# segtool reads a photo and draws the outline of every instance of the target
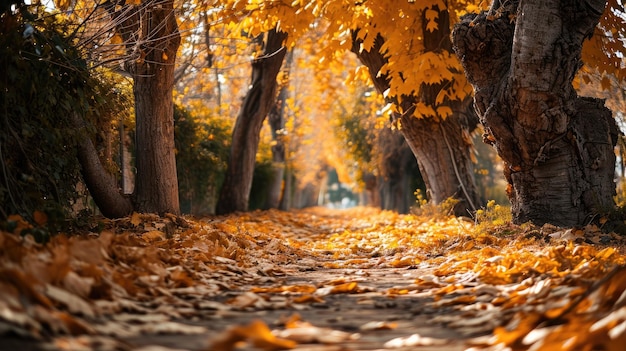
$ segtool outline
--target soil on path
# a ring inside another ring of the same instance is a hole
[[[331,334],[335,332],[345,333],[338,337],[339,341],[328,343],[316,341],[300,343],[292,350],[303,351],[414,350],[416,346],[397,347],[385,344],[394,339],[429,338],[434,340],[424,339],[418,350],[431,351],[465,351],[467,336],[430,320],[435,316],[445,314],[459,314],[451,309],[432,307],[433,298],[429,296],[400,295],[391,297],[384,293],[390,289],[412,289],[412,282],[425,271],[418,269],[397,268],[375,269],[327,269],[321,267],[315,270],[294,272],[278,281],[279,285],[273,284],[257,287],[296,286],[311,285],[322,287],[329,283],[343,280],[358,283],[363,292],[346,294],[333,294],[325,296],[321,302],[300,306],[273,307],[270,298],[267,309],[249,308],[240,310],[210,311],[201,316],[176,321],[190,326],[206,328],[205,332],[188,335],[182,334],[146,334],[123,338],[74,340],[74,345],[58,342],[38,342],[9,337],[0,338],[0,351],[16,351],[74,349],[84,346],[83,350],[118,350],[173,351],[184,350],[213,351],[211,345],[235,325],[243,326],[260,319],[271,328],[284,328],[284,322],[293,315],[319,329],[310,333],[322,332]],[[220,300],[224,301],[244,294],[248,291],[231,291],[223,294]],[[249,345],[241,345],[237,350],[245,351],[262,350]]]
[[[626,270],[613,266],[624,261],[622,239],[603,234],[591,227],[576,231],[557,228],[527,228],[512,236],[485,234],[462,219],[405,216],[371,209],[340,211],[315,209],[292,212],[266,211],[197,220],[136,214],[129,218],[107,222],[105,231],[71,238],[55,238],[47,245],[38,245],[9,233],[0,233],[0,351],[63,350],[172,351],[270,351],[286,349],[301,351],[353,351],[392,350],[461,351],[475,345],[486,346],[496,327],[518,324],[531,327],[513,335],[518,340],[540,323],[519,324],[527,316],[546,316],[558,309],[571,313],[577,306],[604,305],[586,319],[573,319],[562,326],[573,329],[586,328],[618,307],[619,294],[605,294],[602,289],[626,286]],[[601,242],[620,244],[614,247],[601,246]],[[600,332],[608,333],[613,322]],[[614,272],[595,282],[608,271]]]
[[[222,218],[210,218],[221,233],[232,229],[232,224],[246,231],[247,240],[256,240],[255,244],[239,242],[249,256],[254,249],[271,255],[260,261],[266,274],[259,274],[259,267],[239,266],[236,258],[216,257],[216,261],[225,264],[203,279],[220,288],[203,297],[201,291],[182,293],[181,289],[159,290],[162,294],[171,296],[152,298],[148,296],[124,297],[121,304],[104,318],[85,318],[78,321],[85,324],[93,323],[91,332],[84,335],[44,335],[33,340],[27,332],[12,326],[0,328],[0,351],[59,350],[130,350],[159,351],[174,350],[225,351],[233,345],[220,346],[215,343],[231,334],[233,328],[248,326],[255,321],[262,321],[268,328],[286,331],[285,322],[299,320],[303,335],[297,336],[295,350],[355,350],[412,349],[418,344],[424,350],[463,350],[467,336],[430,321],[436,316],[456,311],[432,307],[433,297],[429,294],[406,294],[389,292],[415,290],[414,282],[422,275],[432,274],[432,268],[411,266],[398,268],[386,267],[375,264],[385,255],[370,253],[374,248],[361,247],[365,252],[335,254],[330,250],[308,251],[306,244],[313,240],[321,243],[334,234],[349,230],[356,231],[378,225],[368,217],[350,212],[335,212],[318,209],[310,213],[289,214],[277,212],[229,217],[231,222]],[[177,238],[152,237],[159,220],[148,223],[148,219],[135,217],[125,222],[116,222],[110,227],[119,233],[121,228],[130,228],[136,236],[149,238],[148,244],[163,248],[161,240],[172,240]],[[263,350],[252,343],[238,343],[236,350]],[[411,338],[413,346],[399,347],[400,338]],[[132,284],[140,286],[146,283],[143,276]],[[118,251],[107,249],[111,256],[123,257]],[[256,231],[279,233],[272,236],[260,235]],[[309,298],[299,304],[295,298],[304,296]],[[266,268],[274,263],[278,268]],[[387,343],[395,339],[396,346]],[[379,213],[367,209],[365,213]],[[283,287],[294,287],[291,292]],[[328,268],[330,262],[332,266],[344,268]]]

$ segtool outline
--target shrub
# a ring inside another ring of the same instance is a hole
[[[52,232],[61,230],[72,215],[71,209],[81,194],[76,190],[81,178],[75,149],[77,135],[73,117],[83,118],[101,123],[98,106],[107,105],[108,88],[91,75],[86,62],[67,36],[68,24],[40,8],[21,5],[18,12],[9,9],[0,15],[0,87],[2,94],[0,100],[0,155],[2,167],[0,171],[0,219],[4,221],[11,215],[18,215],[30,222],[45,226]]]
[[[198,215],[213,214],[217,197],[217,193],[224,179],[230,147],[232,126],[230,120],[222,118],[201,117],[193,116],[190,112],[179,106],[175,106],[174,114],[175,124],[175,139],[179,188],[179,194],[182,212]]]

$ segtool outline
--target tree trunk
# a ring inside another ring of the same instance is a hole
[[[613,197],[615,193],[614,175],[615,159],[614,149],[619,131],[610,113],[602,100],[578,97],[572,85],[573,77],[581,66],[580,55],[584,38],[591,36],[606,4],[605,0],[573,1],[526,0],[506,2],[495,1],[489,11],[466,18],[456,26],[453,37],[455,49],[475,90],[475,107],[486,129],[484,140],[493,145],[505,163],[505,177],[509,185],[507,193],[511,202],[514,221],[518,223],[531,221],[539,225],[549,222],[557,225],[570,226],[587,224],[594,215],[614,208]]]
[[[72,118],[74,125],[77,130],[81,131],[77,147],[77,154],[84,180],[89,192],[103,215],[110,218],[117,218],[126,216],[132,213],[133,209],[133,204],[130,198],[122,195],[118,187],[116,178],[104,168],[98,154],[93,142],[89,137],[84,122],[81,117],[74,115]]]
[[[228,166],[216,209],[217,214],[223,214],[247,210],[261,128],[264,120],[275,101],[277,86],[276,78],[279,72],[286,53],[283,43],[288,34],[274,30],[268,31],[263,56],[255,59],[252,65],[252,78],[251,87],[245,97],[233,131],[231,150]]]
[[[172,0],[158,0],[158,6],[145,6],[141,18],[141,36],[146,44],[140,46],[141,55],[132,72],[134,83],[133,90],[135,99],[136,121],[136,159],[137,175],[135,193],[136,211],[160,213],[180,213],[175,155],[173,105],[172,89],[174,84],[175,62],[176,54],[181,41]]]
[[[410,208],[415,202],[415,193],[417,186],[414,189],[412,186],[422,182],[421,176],[417,170],[416,158],[408,145],[404,136],[397,131],[388,128],[380,131],[377,140],[379,147],[384,152],[380,165],[380,174],[375,181],[377,190],[376,198],[381,209],[397,211],[399,213],[408,213]]]
[[[464,102],[448,103],[454,113],[443,121],[432,118],[415,118],[410,112],[398,117],[401,131],[415,156],[424,179],[430,200],[439,203],[451,197],[460,200],[454,209],[455,215],[465,215],[476,210],[482,203],[474,181],[473,164],[471,160],[472,144],[469,135],[476,125],[475,115],[468,112],[469,99]],[[379,35],[371,51],[359,51],[360,43],[353,39],[353,50],[368,69],[378,91],[382,93],[389,88],[388,76],[379,73],[380,69],[386,61],[380,51],[385,39]],[[449,16],[446,10],[440,11],[435,7],[438,12],[438,29],[431,31],[424,29],[424,46],[427,51],[448,50],[451,46],[449,39]],[[411,112],[415,103],[420,101],[433,106],[441,85],[423,85],[419,88],[419,96],[403,96],[400,105],[403,111]]]
[[[272,155],[272,176],[268,190],[268,197],[266,203],[265,208],[277,208],[280,206],[283,186],[284,185],[285,161],[285,112],[288,95],[288,83],[290,66],[293,60],[293,52],[291,49],[287,54],[283,80],[281,84],[279,93],[275,103],[272,107],[268,116],[268,121],[271,129],[273,144],[271,147]]]
[[[123,38],[129,59],[125,63],[125,68],[134,79],[133,91],[135,99],[136,127],[136,163],[137,173],[132,206],[129,211],[125,203],[120,210],[114,199],[120,195],[117,187],[110,184],[106,175],[100,171],[101,165],[96,165],[97,155],[93,156],[86,141],[81,144],[83,172],[90,191],[94,195],[94,199],[102,213],[110,217],[119,217],[127,214],[131,211],[180,214],[175,157],[172,89],[174,82],[176,54],[181,41],[172,0],[145,1],[139,5],[120,5],[110,1],[103,5],[109,13],[119,35]],[[101,178],[100,182],[92,181]]]
[[[402,132],[418,161],[419,168],[424,178],[429,199],[435,203],[440,203],[451,197],[459,200],[454,209],[454,214],[466,216],[480,207],[483,202],[478,193],[474,178],[474,169],[471,157],[472,145],[470,135],[471,125],[461,107],[453,108],[453,114],[443,121],[437,121],[431,118],[425,119],[404,116],[400,119],[402,127]]]

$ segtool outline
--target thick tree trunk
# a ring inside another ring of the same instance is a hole
[[[176,54],[181,41],[178,29],[172,0],[158,1],[159,6],[145,6],[141,18],[141,36],[146,44],[140,47],[141,55],[133,70],[136,119],[136,159],[137,175],[135,193],[135,205],[137,211],[145,212],[166,213],[180,213],[175,155],[173,105],[172,91],[174,80]]]
[[[247,210],[261,128],[264,120],[275,101],[277,86],[276,79],[286,53],[283,43],[286,38],[286,33],[271,30],[267,34],[263,56],[256,59],[252,65],[252,80],[251,87],[246,95],[234,128],[229,161],[227,170],[220,194],[216,211],[218,215]]]
[[[166,213],[180,213],[175,157],[173,105],[172,91],[174,80],[176,54],[181,41],[172,0],[150,0],[137,5],[125,5],[114,2],[108,2],[102,5],[109,13],[118,33],[124,40],[127,53],[130,59],[125,62],[125,68],[134,80],[133,92],[135,99],[136,127],[136,163],[137,173],[134,191],[133,210],[143,212]],[[113,205],[108,202],[99,202],[94,198],[102,213],[118,213],[118,210],[106,208]],[[97,189],[90,187],[90,193],[110,191],[112,187]]]
[[[455,215],[465,215],[476,210],[482,203],[474,181],[473,164],[471,160],[472,145],[469,135],[476,125],[475,116],[468,112],[468,101],[460,103],[450,103],[453,114],[442,121],[432,118],[417,119],[410,112],[396,118],[400,120],[401,131],[415,156],[426,185],[429,198],[437,204],[451,197],[460,200],[454,209]],[[353,50],[368,69],[378,91],[383,92],[389,88],[388,78],[379,72],[385,61],[380,49],[385,39],[379,35],[371,52],[359,50],[359,43],[353,40]],[[451,47],[449,40],[449,17],[447,11],[439,11],[438,29],[432,32],[424,29],[425,36],[424,41],[425,49],[430,51],[447,50]],[[433,106],[438,91],[442,87],[435,85],[422,85],[419,96],[403,96],[401,106],[404,111],[411,112],[415,103],[421,101]]]
[[[471,155],[472,146],[469,131],[468,123],[464,122],[464,116],[460,107],[453,109],[454,113],[445,120],[439,122],[432,119],[419,119],[411,117],[405,117],[401,119],[402,131],[418,161],[420,171],[424,176],[429,199],[435,203],[440,203],[451,197],[460,200],[454,209],[456,215],[467,215],[479,208],[482,203],[474,181],[474,170]]]
[[[615,185],[613,180],[615,161],[614,148],[619,130],[602,100],[577,97],[571,82],[580,65],[580,54],[584,38],[591,35],[606,4],[603,0],[588,1],[528,0],[506,2],[494,1],[490,11],[467,18],[456,26],[453,36],[456,51],[475,90],[475,106],[486,131],[484,140],[494,146],[505,163],[505,176],[509,184],[508,195],[511,202],[514,220],[519,223],[529,221],[540,225],[548,222],[559,225],[570,226],[586,224],[594,214],[608,210],[614,206]]]

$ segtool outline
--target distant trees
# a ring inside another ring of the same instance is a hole
[[[262,3],[246,7],[246,21],[241,22],[245,30],[255,33],[276,23],[280,23],[281,30],[289,34],[289,44],[302,36],[310,24],[321,19],[315,26],[325,26],[327,48],[319,55],[331,61],[335,52],[351,48],[370,69],[371,76],[380,93],[384,93],[392,105],[401,131],[417,158],[430,195],[435,202],[440,202],[451,196],[461,199],[456,209],[457,214],[465,214],[481,205],[473,180],[473,171],[470,154],[471,144],[468,135],[476,124],[472,113],[468,113],[467,103],[454,103],[458,99],[467,101],[468,90],[458,64],[450,55],[451,46],[449,41],[450,25],[446,3],[440,0],[414,3],[399,3],[397,8],[382,2],[349,5],[338,2],[301,4],[295,1],[291,6],[284,4],[266,6]],[[239,2],[221,4],[225,16],[243,17]],[[347,36],[345,29],[351,29],[354,37]],[[407,68],[414,64],[423,68]],[[406,46],[411,48],[407,53]]]

